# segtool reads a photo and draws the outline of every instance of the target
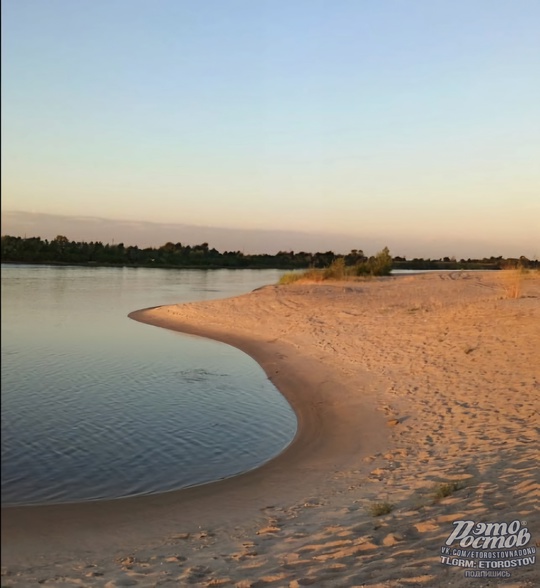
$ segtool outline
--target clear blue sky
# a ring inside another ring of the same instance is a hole
[[[478,240],[491,244],[514,243],[540,256],[540,2],[536,0],[339,0],[326,2],[314,0],[106,0],[4,0],[2,7],[2,209],[140,221],[171,222],[227,227],[399,236],[405,243],[418,237]]]

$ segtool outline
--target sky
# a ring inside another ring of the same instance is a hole
[[[92,0],[4,0],[2,7],[2,214],[17,212],[18,217],[66,219],[64,235],[80,239],[69,219],[85,217],[109,222],[163,225],[163,242],[174,239],[165,227],[184,225],[230,230],[230,234],[271,233],[281,240],[285,233],[347,238],[363,249],[362,241],[392,243],[395,254],[435,256],[446,242],[444,255],[494,255],[540,257],[540,5],[539,0],[203,0]],[[6,220],[1,232],[11,230]]]

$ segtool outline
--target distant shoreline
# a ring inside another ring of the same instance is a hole
[[[110,264],[89,262],[85,263],[59,262],[16,261],[6,260],[1,260],[0,263],[7,265],[29,265],[59,267],[107,268],[150,269],[179,270],[263,270],[285,271],[303,271],[310,268],[307,267],[259,266],[255,265],[251,266],[235,267],[223,265],[202,265],[198,266],[192,265],[178,266],[180,265],[132,264]],[[415,272],[421,273],[426,272],[475,271],[501,271],[503,268],[493,267],[454,267],[442,268],[438,267],[430,268],[407,268],[399,266],[393,269],[392,272],[398,271]],[[396,272],[392,275],[398,275]]]
[[[288,271],[297,270],[301,271],[306,268],[248,266],[242,267],[234,267],[217,265],[213,266],[203,265],[199,266],[191,265],[182,266],[172,265],[140,264],[110,264],[87,262],[89,263],[55,262],[42,262],[8,261],[2,260],[0,263],[8,265],[32,265],[41,266],[64,267],[102,268],[116,268],[121,269],[125,268],[132,269],[153,269],[176,270],[220,270],[224,269],[231,270],[267,270]]]
[[[362,249],[351,249],[349,253],[335,252],[331,250],[311,252],[307,251],[281,250],[274,254],[264,253],[246,253],[240,250],[230,250],[220,251],[205,242],[196,245],[168,242],[158,247],[144,247],[97,241],[72,241],[62,234],[50,240],[33,237],[26,238],[2,235],[0,257],[4,262],[115,267],[152,267],[187,269],[241,269],[320,270],[328,268],[334,271],[341,268],[348,274],[361,275],[386,275],[390,269],[438,270],[491,270],[517,266],[532,269],[540,267],[540,261],[527,259],[524,255],[517,258],[490,257],[472,258],[441,257],[437,259],[415,257],[411,259],[391,254],[387,246],[373,255],[365,255]]]

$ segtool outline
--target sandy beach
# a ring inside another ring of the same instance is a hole
[[[211,338],[237,347],[256,359],[298,415],[298,435],[282,455],[252,472],[196,488],[152,496],[82,504],[2,509],[2,587],[31,586],[205,586],[296,588],[301,586],[398,588],[416,586],[431,587],[500,586],[520,588],[540,586],[540,564],[535,560],[540,543],[539,485],[540,359],[540,277],[531,273],[522,278],[515,299],[503,273],[449,272],[373,279],[365,281],[268,286],[237,298],[153,308],[134,312],[129,316],[150,328],[161,327]],[[505,567],[477,566],[479,577],[466,577],[459,561],[479,561],[482,545],[460,547],[456,541],[444,552],[456,521],[507,524],[498,530],[514,536],[494,560],[518,562]],[[518,548],[527,553],[509,555]]]

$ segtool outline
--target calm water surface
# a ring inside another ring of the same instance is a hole
[[[251,358],[230,346],[137,323],[127,318],[128,312],[145,307],[234,296],[277,281],[282,273],[276,270],[166,270],[2,265],[2,504],[9,505],[93,500],[167,491],[223,478],[257,467],[283,450],[296,433],[296,420],[290,407]]]

